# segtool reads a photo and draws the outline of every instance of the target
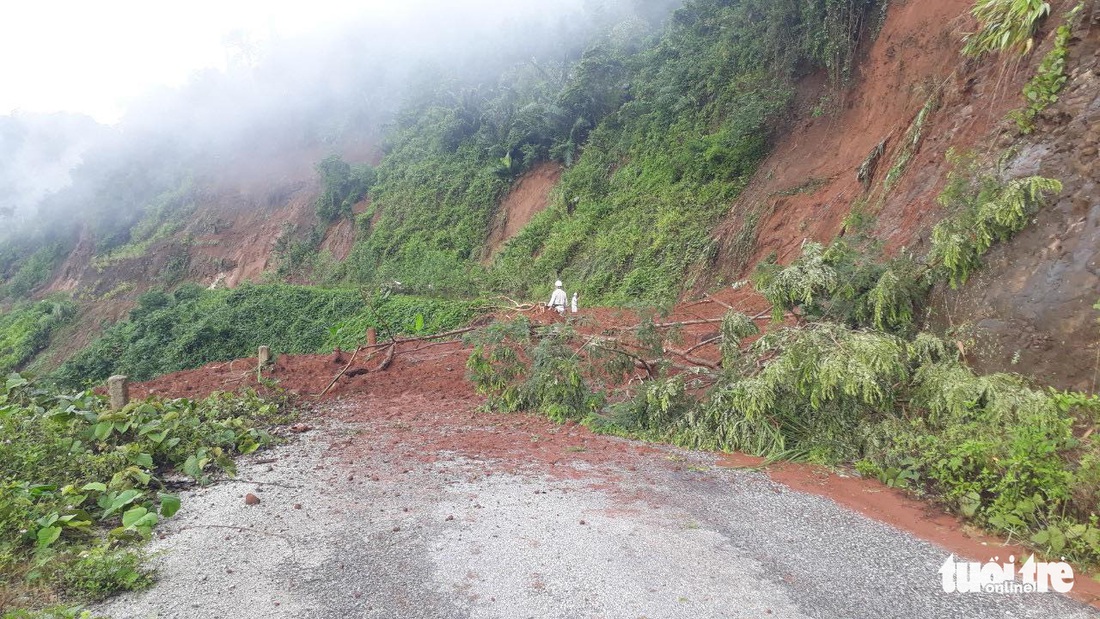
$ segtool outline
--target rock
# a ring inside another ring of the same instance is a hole
[[[292,433],[303,433],[309,431],[313,429],[312,427],[306,424],[302,423],[296,423],[289,428]]]
[[[294,510],[298,510],[302,509],[302,505],[299,503],[297,503],[293,505]]]
[[[245,494],[244,500],[245,504],[251,506],[256,505],[260,503],[260,499],[256,495],[252,493]]]

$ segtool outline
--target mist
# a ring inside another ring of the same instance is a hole
[[[159,87],[132,101],[117,124],[108,127],[75,115],[59,115],[54,121],[61,129],[46,132],[27,115],[0,116],[0,218],[13,218],[40,236],[75,235],[82,224],[98,230],[123,229],[137,220],[154,196],[188,181],[249,194],[315,179],[315,164],[329,154],[339,154],[349,161],[375,164],[383,156],[386,131],[400,108],[415,108],[417,99],[495,83],[511,66],[567,66],[613,24],[628,23],[630,32],[650,32],[678,2],[663,0],[581,0],[523,1],[501,4],[485,0],[449,2],[421,0],[384,15],[366,13],[295,36],[238,31],[225,38],[226,68],[198,71],[180,88]],[[9,234],[20,226],[5,226]]]

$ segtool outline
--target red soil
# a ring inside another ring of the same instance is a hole
[[[811,101],[810,96],[822,96],[820,89],[808,88],[812,94],[802,93],[799,117],[804,119],[783,135],[750,184],[730,209],[730,215],[716,234],[722,242],[722,276],[735,280],[773,252],[784,264],[796,257],[805,238],[828,243],[842,233],[843,221],[856,201],[868,197],[867,212],[878,216],[875,235],[885,239],[890,250],[922,243],[921,237],[942,214],[935,200],[949,166],[944,157],[950,147],[963,151],[992,141],[1008,110],[1019,105],[1017,93],[1028,72],[1020,70],[1006,76],[1001,62],[970,63],[960,54],[963,36],[975,26],[968,12],[974,3],[970,0],[929,0],[891,5],[886,22],[861,62],[852,87],[840,92],[826,92],[823,99]],[[923,128],[922,139],[899,182],[888,196],[881,196],[881,184],[902,150],[906,132],[930,97],[936,96],[940,103]],[[755,246],[748,261],[740,262],[733,244],[748,212],[756,209],[762,213],[756,232]],[[885,140],[885,150],[876,167],[868,193],[857,179],[857,170],[879,142]],[[819,105],[826,113],[816,118],[809,112]]]
[[[603,463],[615,463],[632,471],[665,464],[666,451],[660,447],[595,434],[574,422],[560,425],[533,414],[487,414],[477,412],[484,401],[465,377],[465,363],[471,348],[459,341],[411,342],[400,344],[390,367],[380,372],[386,349],[362,352],[353,360],[348,352],[323,355],[279,356],[266,376],[277,379],[281,387],[299,395],[302,402],[317,413],[354,425],[359,432],[335,448],[351,462],[364,453],[381,450],[395,458],[431,462],[455,453],[484,463],[484,474],[535,469],[544,474],[574,478],[587,475],[573,465],[580,464],[597,472]],[[822,495],[863,514],[912,533],[962,557],[984,562],[994,556],[1026,556],[1030,552],[983,534],[936,507],[914,500],[874,480],[843,476],[819,467],[784,463],[765,469],[773,479],[798,490]],[[167,375],[132,387],[133,396],[202,397],[214,391],[256,386],[256,358],[211,364],[200,369]],[[759,312],[766,304],[747,290],[726,290],[716,299],[684,304],[676,309],[670,320],[713,319],[725,314],[727,304],[747,312]],[[594,332],[631,322],[636,318],[624,311],[597,308],[583,311],[576,318],[582,330]],[[1073,591],[1075,598],[1100,607],[1100,583],[1080,573]],[[719,466],[756,466],[761,460],[739,454],[719,455]],[[706,337],[715,325],[696,325],[684,329],[685,346]],[[321,400],[315,398],[350,361],[348,371]],[[534,317],[537,322],[561,320],[548,312]],[[705,347],[697,351],[700,356],[716,358],[716,352]],[[614,483],[600,476],[596,483]]]
[[[530,222],[533,217],[549,205],[551,190],[557,185],[562,173],[561,165],[551,162],[546,162],[537,165],[517,181],[500,205],[486,244],[487,251],[486,260],[490,260],[503,245],[517,234]]]

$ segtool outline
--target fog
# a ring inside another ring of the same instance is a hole
[[[125,211],[139,209],[162,186],[170,186],[186,177],[238,183],[243,188],[250,180],[266,183],[296,180],[313,175],[313,164],[328,153],[342,153],[350,160],[378,159],[385,129],[396,110],[425,87],[474,87],[497,78],[504,69],[521,63],[550,64],[573,60],[613,23],[636,21],[640,32],[660,22],[675,2],[671,0],[517,0],[503,4],[492,0],[417,0],[412,2],[375,3],[359,14],[338,13],[312,22],[311,28],[270,27],[232,30],[223,37],[221,66],[202,66],[177,87],[169,79],[131,99],[115,124],[104,126],[76,113],[43,115],[17,112],[0,120],[0,216],[26,222],[42,214],[68,223],[80,218],[126,217]],[[333,10],[329,2],[319,2],[316,11]],[[49,84],[56,78],[44,73],[39,80]],[[213,7],[198,1],[196,10]]]

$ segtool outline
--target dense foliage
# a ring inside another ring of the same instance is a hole
[[[1066,22],[1059,26],[1055,34],[1053,47],[1044,57],[1037,68],[1036,73],[1024,88],[1023,93],[1026,104],[1024,108],[1011,112],[1010,117],[1016,122],[1021,134],[1028,134],[1034,131],[1036,120],[1043,111],[1058,100],[1058,96],[1068,79],[1066,72],[1066,62],[1068,54],[1068,45],[1073,29],[1073,24],[1085,4],[1078,4],[1066,17]]]
[[[316,167],[322,181],[322,193],[316,204],[316,211],[322,223],[326,224],[340,217],[351,217],[352,207],[366,196],[376,179],[375,171],[371,166],[364,164],[353,166],[344,161],[339,155],[332,155],[321,161]]]
[[[75,313],[75,305],[72,301],[62,298],[31,302],[26,302],[10,307],[0,314],[0,375],[5,375],[10,372],[21,368],[39,352],[48,346],[52,333],[59,327],[67,323]]]
[[[674,298],[717,253],[709,232],[767,152],[773,132],[782,123],[793,95],[792,80],[814,69],[826,69],[838,80],[843,79],[880,3],[869,0],[744,0],[740,2],[696,0],[675,12],[663,33],[652,37],[627,22],[590,47],[576,61],[518,66],[495,84],[478,87],[445,81],[428,90],[406,113],[391,136],[389,150],[379,169],[372,210],[360,218],[364,237],[353,253],[351,275],[360,282],[398,279],[416,291],[485,289],[531,292],[562,276],[592,302],[665,301]],[[484,245],[501,196],[519,174],[541,161],[555,161],[566,167],[552,205],[484,267],[489,251]]]
[[[268,345],[275,353],[310,353],[326,351],[337,345],[352,348],[362,340],[367,326],[388,327],[396,334],[451,329],[469,320],[474,314],[472,303],[419,299],[397,296],[368,300],[358,290],[316,288],[286,285],[245,285],[233,290],[208,290],[188,284],[172,293],[155,291],[143,294],[128,319],[110,327],[99,339],[64,364],[52,376],[59,382],[73,387],[100,381],[113,374],[124,374],[135,380],[144,380],[160,374],[200,366],[208,362],[254,356],[259,345]]]
[[[26,606],[43,606],[60,598],[71,601],[99,600],[119,591],[141,588],[151,583],[151,573],[141,565],[142,550],[133,543],[148,538],[160,519],[171,517],[180,507],[180,500],[165,480],[165,472],[175,469],[196,481],[205,481],[213,470],[234,471],[232,455],[249,453],[272,440],[263,427],[288,418],[284,400],[262,400],[254,394],[235,395],[219,394],[200,402],[185,400],[135,402],[118,412],[109,411],[104,398],[87,392],[68,395],[43,390],[14,373],[0,387],[0,515],[0,614]]]

